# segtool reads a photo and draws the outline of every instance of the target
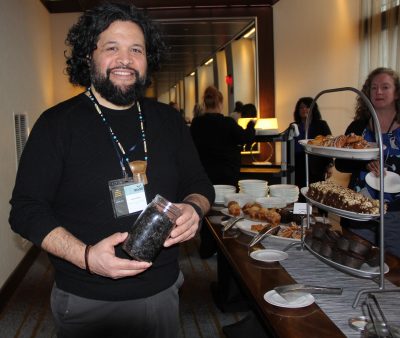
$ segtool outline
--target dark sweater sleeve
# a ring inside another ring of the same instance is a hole
[[[233,135],[233,138],[236,140],[237,144],[243,145],[244,144],[252,143],[254,141],[255,135],[255,129],[254,127],[255,125],[253,121],[250,121],[247,126],[245,130],[239,125],[237,124],[235,120],[229,117],[225,117],[226,121],[228,121],[228,125]]]
[[[45,114],[44,113],[37,121],[32,129],[22,154],[19,165],[15,185],[10,203],[12,207],[10,213],[9,222],[13,230],[34,243],[35,245],[40,246],[42,241],[47,234],[60,225],[52,210],[52,205],[57,189],[59,180],[62,174],[62,162],[58,140],[59,132],[55,126],[50,126]]]

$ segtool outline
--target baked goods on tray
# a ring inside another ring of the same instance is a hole
[[[374,200],[367,197],[348,188],[345,188],[329,180],[327,181],[322,181],[310,184],[308,189],[307,196],[311,199],[322,204],[339,209],[364,214],[379,214],[379,200]]]
[[[294,222],[289,223],[291,224],[285,225],[280,225],[277,230],[273,235],[280,237],[286,238],[301,239],[301,227]],[[252,224],[250,228],[252,232],[259,232],[266,228],[271,229],[273,226],[270,224]]]
[[[326,147],[344,148],[357,149],[365,149],[370,148],[369,143],[361,136],[352,133],[348,135],[342,135],[336,136],[329,135],[325,136],[321,135],[317,135],[314,139],[310,139],[307,144]]]
[[[240,216],[241,211],[251,219],[263,221],[276,225],[280,223],[281,217],[279,213],[274,209],[268,209],[263,207],[258,203],[253,202],[245,204],[242,209],[237,202],[233,201],[228,203],[228,211],[230,215],[235,216]]]

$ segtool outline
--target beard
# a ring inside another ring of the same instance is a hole
[[[147,86],[147,80],[145,75],[141,77],[138,71],[134,69],[127,67],[117,67],[121,69],[126,69],[134,72],[135,76],[135,81],[133,84],[123,87],[115,85],[110,79],[110,74],[113,69],[107,69],[106,76],[102,75],[94,63],[92,65],[90,72],[92,84],[96,90],[103,98],[112,103],[118,106],[127,106],[133,104],[137,100],[143,97]]]

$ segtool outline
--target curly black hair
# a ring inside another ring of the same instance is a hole
[[[127,4],[107,2],[88,10],[80,17],[77,23],[73,25],[69,31],[65,42],[67,46],[71,47],[70,55],[66,55],[66,71],[69,76],[69,80],[72,84],[87,87],[91,85],[90,70],[90,60],[93,52],[97,47],[97,43],[99,39],[99,35],[104,31],[115,21],[130,21],[138,25],[142,29],[146,43],[147,71],[147,85],[150,85],[150,78],[152,73],[160,69],[160,64],[164,58],[167,47],[162,38],[160,32],[156,26],[143,12],[132,5]]]

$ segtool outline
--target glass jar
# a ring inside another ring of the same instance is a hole
[[[156,195],[156,196],[141,213],[131,228],[128,236],[122,245],[123,250],[134,260],[152,262],[159,253],[165,241],[168,237],[174,226],[177,218],[181,215],[181,210],[160,195]]]

